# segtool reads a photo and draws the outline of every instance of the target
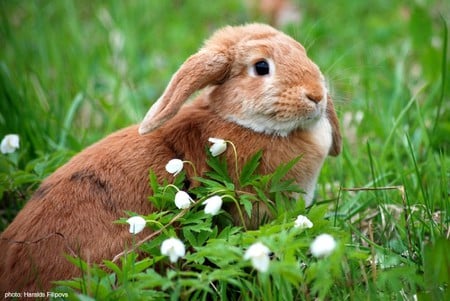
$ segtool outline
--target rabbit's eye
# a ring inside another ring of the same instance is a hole
[[[256,72],[256,74],[261,76],[269,74],[270,68],[269,69],[269,64],[267,61],[263,60],[261,61],[259,61],[254,64],[254,68]]]

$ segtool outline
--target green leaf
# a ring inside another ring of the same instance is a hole
[[[192,232],[192,230],[188,227],[183,227],[182,231],[183,233],[183,237],[188,241],[191,246],[195,247],[199,245],[195,236]]]
[[[146,258],[142,260],[135,263],[134,265],[134,269],[135,273],[138,273],[143,271],[150,267],[153,263],[151,259],[150,258]]]
[[[232,183],[233,182],[231,178],[228,173],[228,165],[225,159],[220,159],[220,157],[214,157],[208,152],[207,164],[211,168],[213,172],[208,172],[207,174],[212,177],[218,179],[219,181],[228,182]],[[214,177],[214,173],[218,176],[219,177]]]
[[[34,183],[41,181],[40,180],[36,175],[23,171],[19,171],[14,174],[14,183],[17,187],[18,186],[25,184]]]
[[[159,190],[160,184],[158,182],[157,176],[155,172],[154,171],[150,169],[149,172],[149,182],[150,186],[154,192]]]
[[[450,282],[450,240],[443,237],[436,240],[434,243],[426,245],[424,249],[424,278],[426,287],[430,295],[432,300],[449,300],[450,296],[450,290],[449,286]]]
[[[144,272],[145,273],[141,273],[135,277],[141,281],[145,281],[145,286],[148,287],[154,287],[163,286],[164,284],[169,282],[167,278],[163,277],[160,273],[158,273],[153,269],[149,269]]]
[[[82,294],[78,294],[77,296],[77,300],[82,301],[95,301],[96,299],[91,297],[87,295]]]
[[[262,156],[262,150],[260,150],[249,159],[242,168],[239,180],[241,186],[246,186],[250,184],[255,178],[254,173],[260,165],[260,161]]]
[[[103,262],[104,265],[115,273],[120,275],[122,272],[119,266],[117,265],[111,261],[106,260],[104,261]]]
[[[300,188],[292,183],[295,182],[291,179],[285,179],[287,174],[293,167],[296,164],[301,160],[301,155],[285,164],[281,164],[274,172],[271,179],[271,183],[270,192],[283,192],[292,191],[301,192]]]
[[[239,203],[244,206],[245,211],[250,219],[252,216],[253,202],[248,198],[243,196],[243,197],[240,198]]]
[[[222,190],[223,188],[227,188],[221,180],[220,176],[212,174],[207,173],[206,176],[207,176],[214,179],[196,178],[195,178],[197,181],[205,185],[208,191]],[[233,188],[232,190],[234,190],[234,185]]]

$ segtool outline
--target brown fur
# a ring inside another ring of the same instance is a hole
[[[296,179],[300,186],[313,184],[327,154],[336,155],[340,152],[340,134],[336,115],[330,98],[322,112],[331,125],[332,145],[321,146],[313,128],[297,126],[285,136],[260,132],[234,122],[246,117],[249,111],[261,111],[276,108],[267,114],[274,123],[292,119],[297,120],[316,112],[311,108],[324,104],[325,98],[319,69],[308,59],[302,46],[282,33],[263,25],[249,25],[240,27],[228,27],[215,34],[197,54],[188,59],[174,76],[163,95],[148,113],[139,129],[133,126],[116,132],[81,152],[44,181],[41,186],[7,229],[0,236],[0,291],[44,291],[49,289],[53,280],[70,278],[78,275],[78,270],[64,258],[64,254],[79,256],[89,262],[100,263],[102,259],[110,259],[132,243],[127,225],[113,224],[115,220],[125,216],[125,210],[145,215],[155,210],[146,198],[151,194],[148,183],[148,170],[153,169],[160,179],[169,177],[163,166],[172,158],[192,161],[200,175],[207,170],[205,148],[210,137],[222,138],[233,142],[236,146],[240,165],[258,150],[264,150],[260,172],[265,173],[272,172],[280,164],[302,155],[302,159],[292,170],[289,176]],[[273,77],[249,77],[246,68],[254,63],[255,57],[274,59],[277,72]],[[194,91],[209,86],[196,100],[180,109],[182,105]],[[230,149],[224,154],[234,163],[234,156]],[[137,235],[137,239],[148,235],[148,229]],[[234,175],[233,164],[229,164],[231,174]],[[193,176],[188,168],[188,178]],[[289,95],[283,93],[291,88]]]

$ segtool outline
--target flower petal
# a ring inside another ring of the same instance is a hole
[[[0,151],[4,154],[8,153],[12,153],[17,149],[19,148],[19,144],[20,140],[18,135],[16,134],[8,134],[2,139],[0,147]]]
[[[127,220],[127,223],[130,224],[130,230],[129,228],[130,233],[135,234],[137,234],[141,232],[145,227],[146,223],[145,219],[140,216],[133,216]]]
[[[260,272],[264,272],[263,273],[268,271],[270,262],[270,259],[268,255],[261,255],[263,256],[254,257],[251,259],[253,267]]]
[[[252,265],[255,269],[261,272],[265,272],[268,270],[270,262],[269,253],[270,253],[270,249],[260,242],[259,242],[252,244],[247,250],[244,255],[244,259],[247,260],[251,259]]]
[[[247,260],[253,257],[259,256],[262,254],[268,255],[270,252],[269,248],[260,242],[259,242],[252,244],[247,250],[243,258]]]
[[[166,171],[174,175],[175,176],[180,172],[183,170],[183,161],[179,159],[171,159],[166,165],[165,167]]]
[[[177,238],[170,238],[165,240],[164,240],[161,246],[160,250],[162,255],[169,256],[170,262],[174,263],[179,259],[177,258],[184,257],[185,255],[185,247],[182,241]]]
[[[189,194],[183,191],[178,191],[175,196],[175,204],[177,208],[181,209],[185,209],[189,207],[193,201]]]
[[[337,244],[335,240],[331,235],[327,234],[322,234],[318,236],[317,236],[310,246],[310,250],[313,256],[318,257],[324,257],[329,255],[333,252],[336,247]]]
[[[219,138],[215,138],[211,137],[207,139],[209,140],[208,141],[212,143],[224,143],[225,141],[226,140]]]
[[[218,214],[220,210],[223,203],[223,201],[221,197],[219,196],[212,196],[203,202],[204,206],[205,204],[205,208],[204,210],[205,214],[216,215]]]
[[[301,215],[299,215],[295,221],[294,227],[297,228],[303,229],[307,228],[311,228],[313,227],[313,223],[305,216]]]
[[[210,151],[212,155],[213,156],[215,157],[221,154],[226,151],[227,148],[226,141],[222,139],[218,138],[209,138],[208,141],[214,144],[210,147]]]

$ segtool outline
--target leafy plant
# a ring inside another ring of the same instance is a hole
[[[407,284],[410,291],[414,292],[421,286],[412,262],[403,259],[379,274],[374,281],[359,277],[355,268],[368,275],[372,266],[368,263],[371,256],[370,248],[350,244],[351,233],[334,225],[333,221],[327,216],[327,205],[317,205],[306,210],[300,201],[292,198],[292,193],[298,193],[298,189],[285,175],[298,159],[281,166],[272,174],[260,175],[256,173],[261,156],[259,151],[242,167],[238,183],[234,183],[226,171],[227,163],[218,157],[210,156],[208,160],[211,170],[203,177],[197,179],[201,185],[190,190],[196,201],[187,209],[177,209],[174,204],[175,191],[184,189],[184,172],[177,175],[172,183],[158,183],[154,174],[150,172],[150,184],[154,192],[149,201],[159,210],[145,217],[148,225],[153,231],[151,235],[109,261],[104,261],[101,266],[90,267],[78,259],[71,259],[82,271],[83,277],[67,281],[59,281],[56,292],[70,292],[74,301],[89,298],[100,300],[110,300],[158,298],[164,299],[243,300],[284,300],[338,299],[358,295],[362,296],[367,287],[385,290],[392,296],[400,294],[394,290]],[[252,209],[258,202],[290,204],[287,210],[278,210],[283,206],[270,206],[275,219],[253,230],[245,230],[243,220],[241,225],[234,225],[231,217],[224,211],[214,216],[204,213],[202,202],[212,195],[220,195],[226,204],[243,207],[240,218],[245,220],[251,217]],[[245,259],[244,251],[257,242],[266,245],[271,252],[268,271],[259,271],[256,265]],[[187,250],[185,257],[172,264],[160,251],[162,242],[171,237],[177,237],[183,241]],[[313,239],[323,233],[331,234],[337,242],[337,247],[332,247],[330,256],[311,255],[310,248]],[[294,221],[298,215],[306,215],[313,224],[311,228],[296,227]],[[396,284],[388,281],[393,275],[401,275]],[[249,183],[254,190],[250,191],[240,190]],[[391,251],[379,248],[389,256],[393,255]],[[139,247],[142,253],[139,257],[136,252]],[[338,287],[340,292],[338,296],[334,295]],[[408,264],[409,268],[403,266],[402,262]],[[405,275],[405,268],[411,273]]]

